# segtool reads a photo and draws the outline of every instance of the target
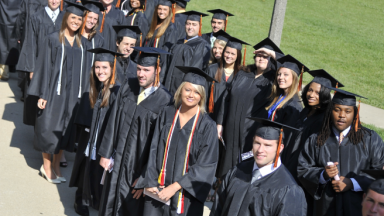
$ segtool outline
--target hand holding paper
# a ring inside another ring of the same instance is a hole
[[[334,178],[336,180],[340,180],[338,173],[339,173],[338,168],[337,169],[338,162],[332,163],[334,162],[327,162],[327,166],[325,168],[325,172],[324,172],[327,176],[329,178]]]

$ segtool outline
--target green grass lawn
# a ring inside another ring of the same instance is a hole
[[[382,129],[370,124],[364,124],[363,122],[363,126],[368,128],[377,132],[382,139],[384,139],[384,129]]]
[[[310,0],[290,0],[288,2],[281,43],[281,47],[283,51],[296,57],[311,69],[324,69],[329,72],[345,85],[345,89],[369,98],[363,102],[377,107],[384,108],[384,70],[382,66],[384,62],[384,0],[324,0],[320,1]],[[274,0],[192,0],[189,4],[187,10],[197,10],[203,12],[210,9],[220,8],[237,15],[229,18],[227,32],[253,45],[267,37],[274,4]],[[203,32],[210,32],[210,16],[203,19]],[[247,63],[252,63],[252,47],[247,47]],[[309,74],[305,74],[304,82],[308,82],[312,79]]]

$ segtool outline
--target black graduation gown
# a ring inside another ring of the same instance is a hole
[[[173,96],[179,86],[182,82],[184,75],[185,74],[174,66],[187,66],[196,67],[204,70],[207,63],[208,63],[210,55],[209,48],[208,44],[200,37],[190,40],[186,43],[184,43],[184,39],[180,39],[171,49],[172,56],[168,56],[167,62],[166,69],[162,68],[162,72],[160,74],[160,79],[161,81]]]
[[[178,32],[175,24],[171,22],[164,33],[158,40],[157,46],[154,44],[155,40],[155,36],[154,36],[150,39],[146,39],[144,45],[144,47],[154,47],[162,49],[166,51],[169,51],[169,48],[173,46],[176,42],[178,38],[177,37]],[[158,30],[157,28],[154,33],[154,35],[156,35]]]
[[[120,83],[122,83],[128,78],[137,78],[137,64],[128,57],[128,59],[123,59],[119,57],[117,57],[116,67],[117,77]],[[125,65],[128,61],[128,66],[126,66],[126,69],[124,69]]]
[[[283,164],[270,174],[257,180],[252,185],[251,183],[254,164],[254,160],[251,159],[238,164],[228,172],[223,180],[217,193],[216,198],[211,210],[210,216],[297,216],[306,216],[307,207],[303,190],[295,181]]]
[[[230,87],[224,92],[223,101],[217,119],[217,124],[223,125],[223,131],[222,136],[226,145],[226,149],[220,157],[218,171],[216,175],[219,178],[226,174],[229,170],[239,162],[239,155],[252,150],[253,139],[255,131],[259,125],[255,121],[245,118],[250,116],[255,117],[265,117],[267,112],[265,108],[270,102],[269,96],[271,92],[272,85],[275,77],[275,71],[266,72],[255,79],[255,72],[247,72],[240,70],[236,75],[233,80]]]
[[[102,31],[101,34],[101,35],[105,40],[103,44],[103,48],[111,50],[116,50],[116,42],[117,36],[116,32],[113,28],[112,26],[116,25],[120,25],[119,24],[117,20],[106,15],[104,21],[103,33]],[[99,26],[97,31],[100,32],[100,28],[101,28],[103,14],[101,13],[99,13]]]
[[[218,159],[218,146],[217,131],[215,122],[206,114],[201,114],[196,124],[196,128],[193,137],[189,157],[188,172],[182,176],[184,166],[185,154],[188,141],[194,121],[196,117],[191,118],[181,129],[179,120],[177,120],[170,145],[168,156],[168,160],[166,168],[167,172],[165,176],[165,186],[168,186],[177,181],[184,190],[184,214],[176,214],[179,191],[172,197],[170,207],[148,197],[146,199],[144,211],[144,215],[159,216],[194,215],[203,215],[204,203],[214,180],[214,174]],[[166,144],[168,134],[173,122],[174,117],[177,110],[174,106],[168,106],[160,113],[155,126],[155,130],[151,145],[147,171],[145,175],[145,180],[136,187],[155,187],[159,186],[158,179],[162,166]]]
[[[300,154],[297,169],[298,177],[306,191],[307,191],[314,197],[314,209],[312,215],[316,216],[321,215],[334,216],[360,216],[362,211],[361,205],[364,192],[355,192],[350,190],[342,193],[336,193],[332,187],[331,180],[324,184],[319,183],[321,173],[329,161],[338,162],[339,176],[344,176],[347,178],[354,178],[363,190],[367,190],[368,186],[374,181],[367,175],[361,172],[361,170],[371,169],[382,170],[384,163],[384,142],[375,131],[368,130],[368,133],[364,134],[363,142],[354,145],[346,135],[340,146],[333,132],[331,134],[323,146],[318,147],[316,134],[311,135],[305,143],[304,148]]]
[[[0,64],[9,65],[16,65],[18,60],[19,48],[18,39],[14,31],[15,24],[18,17],[19,12],[20,8],[20,0],[7,0],[5,1],[0,1],[0,47],[1,47],[0,54]]]
[[[201,37],[208,42],[211,47],[211,43],[210,38],[212,33],[211,32],[209,33],[202,34],[202,36]]]
[[[62,45],[59,41],[59,32],[55,32],[46,36],[46,42],[41,48],[41,52],[38,57],[36,64],[35,73],[28,90],[28,94],[37,96],[43,99],[47,100],[46,109],[38,111],[35,127],[34,148],[39,151],[52,154],[57,154],[62,149],[73,152],[74,144],[71,139],[74,127],[73,122],[79,100],[84,90],[83,87],[79,93],[80,87],[81,71],[82,67],[81,60],[83,55],[81,48],[77,46],[76,41],[74,41],[73,48],[65,38],[64,55],[62,58]],[[57,92],[60,75],[61,60],[63,59],[60,94],[59,96]]]
[[[226,77],[224,71],[223,73],[219,84],[215,82],[214,87],[214,94],[213,92],[214,100],[214,111],[211,115],[210,113],[211,118],[215,121],[217,120],[217,115],[218,115],[223,101],[223,97],[225,92],[230,86],[233,79],[233,73],[226,81]],[[216,77],[215,76],[219,67],[219,63],[216,63],[211,65],[207,68],[206,73],[212,77]],[[211,83],[208,88],[207,104],[209,104],[209,99],[211,92]]]
[[[177,28],[178,34],[177,40],[181,39],[185,39],[186,37],[186,30],[185,32],[186,26],[185,28],[188,15],[181,13],[177,13],[175,16],[175,24]]]
[[[110,158],[116,150],[114,158],[115,162],[112,173],[107,175],[104,186],[102,198],[102,205],[99,214],[100,216],[113,215],[141,215],[143,210],[144,199],[134,199],[131,193],[133,189],[132,185],[136,179],[140,177],[145,172],[148,160],[151,140],[153,133],[155,122],[161,109],[172,101],[172,97],[162,85],[137,106],[137,101],[140,91],[140,87],[137,78],[129,78],[121,88],[114,105],[106,128],[98,154],[105,158]]]
[[[299,118],[300,112],[302,111],[303,107],[300,99],[298,95],[296,94],[295,93],[294,97],[287,101],[282,107],[277,110],[276,110],[275,114],[274,121],[280,123],[290,126],[295,126],[296,122]],[[284,147],[289,147],[288,145],[294,131],[290,129],[284,129],[284,136],[283,141]],[[271,115],[269,119],[271,120],[273,116]],[[268,118],[267,114],[264,118]]]
[[[153,20],[152,19],[155,9],[158,4],[158,0],[146,0],[146,5],[144,11],[144,13],[149,23]],[[131,11],[132,9],[130,5],[130,1],[128,0],[122,1],[121,5],[121,9],[127,12]]]
[[[92,115],[90,126],[88,126],[89,132],[82,131],[80,138],[78,151],[76,152],[76,156],[69,185],[71,187],[79,187],[83,189],[82,191],[83,205],[90,206],[99,210],[99,206],[103,187],[100,183],[104,170],[99,164],[100,156],[96,154],[96,160],[91,160],[91,154],[94,147],[96,144],[96,153],[100,146],[101,140],[104,134],[105,130],[110,114],[118,93],[120,85],[118,84],[109,89],[111,92],[107,106],[102,108],[100,107],[102,100],[102,93],[100,92],[97,100],[91,113]],[[89,142],[89,156],[85,157],[85,152]]]
[[[134,26],[138,26],[140,29],[142,33],[142,41],[143,45],[150,26],[149,22],[146,17],[143,11],[141,10],[137,11],[132,11],[127,14],[125,20],[125,25]]]
[[[120,25],[124,25],[125,23],[125,16],[124,12],[123,12],[119,9],[114,6],[116,5],[112,5],[111,9],[110,10],[105,16],[107,19],[107,17],[113,20],[116,20],[119,26]],[[100,20],[102,20],[101,18]]]

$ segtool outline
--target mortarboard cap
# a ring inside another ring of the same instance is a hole
[[[259,48],[264,48],[275,51],[276,52],[280,52],[278,53],[284,54],[280,48],[269,38],[266,38],[254,46],[252,47],[256,50],[261,49]]]
[[[119,37],[129,37],[135,39],[137,39],[137,36],[141,34],[141,31],[139,27],[137,26],[119,25],[114,25],[113,27],[116,32],[118,38]]]
[[[205,87],[207,81],[210,82],[214,81],[218,82],[216,80],[200,69],[195,67],[183,66],[176,66],[178,69],[185,73],[185,75],[183,79],[183,82],[189,82],[193,84],[200,85]]]
[[[222,30],[217,31],[219,32],[213,33],[214,38],[215,36],[216,38],[217,39],[222,40],[226,42],[227,44],[230,39],[231,38],[232,38],[229,34]]]
[[[228,17],[230,16],[234,16],[234,15],[226,11],[219,9],[215,9],[213,10],[209,10],[207,11],[214,14],[212,18],[212,19],[216,19],[225,20],[225,26],[224,31],[226,31],[228,22]]]
[[[282,64],[281,67],[287,68],[292,70],[300,76],[302,69],[304,72],[310,70],[306,66],[292,56],[291,55],[287,55],[277,60],[279,62]]]
[[[251,45],[239,39],[234,37],[231,37],[228,42],[227,45],[227,46],[238,50],[242,50],[242,45]]]
[[[368,190],[371,190],[382,195],[384,195],[384,179],[378,179],[371,183],[371,184],[368,188]],[[384,171],[382,170],[376,170],[379,171]]]
[[[65,1],[68,5],[67,9],[66,7],[66,12],[68,12],[76,15],[79,16],[83,17],[84,11],[85,10],[87,10],[83,5],[70,2],[71,1]]]
[[[207,14],[192,10],[193,11],[189,11],[182,13],[188,16],[187,19],[188,20],[192,21],[196,21],[200,22],[202,16],[203,17],[208,16]]]
[[[384,179],[384,170],[360,170],[363,172],[376,179]]]
[[[172,3],[173,4],[170,0],[160,0],[158,4],[158,5],[169,6],[167,7],[172,7]]]
[[[312,70],[307,72],[315,78],[311,81],[314,82],[315,82],[323,86],[330,86],[336,88],[340,87],[344,87],[345,86],[341,83],[331,75],[329,73],[322,69],[317,69],[319,70]]]
[[[88,11],[99,14],[101,12],[105,10],[105,9],[102,3],[97,1],[87,0],[82,0],[81,2],[85,9],[86,8]]]
[[[175,0],[176,4],[183,8],[186,8],[188,2],[190,2],[190,0]]]

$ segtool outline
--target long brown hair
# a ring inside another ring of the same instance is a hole
[[[146,37],[146,39],[151,39],[153,36],[154,38],[154,33],[158,24],[158,9],[159,5],[156,6],[156,7],[153,15],[151,24],[150,29]],[[163,22],[159,28],[157,33],[155,37],[158,38],[159,38],[164,34],[170,23],[172,19],[172,11],[170,7],[169,12],[169,14],[165,20]]]
[[[109,63],[111,70],[111,76],[108,81],[107,85],[104,85],[102,90],[100,88],[102,83],[100,82],[95,73],[95,64],[93,65],[91,70],[90,73],[90,89],[89,94],[90,104],[93,109],[94,107],[94,106],[98,98],[98,97],[100,90],[102,91],[102,101],[100,107],[104,107],[108,106],[110,94],[111,94],[110,89],[110,87],[112,79],[112,72],[114,64],[110,61]]]
[[[71,13],[70,12],[66,12],[63,17],[63,19],[60,30],[59,35],[59,42],[63,44],[65,44],[65,29],[68,27],[67,24],[68,19]],[[76,43],[78,46],[79,47],[81,47],[81,38],[80,34],[81,28],[81,24],[80,27],[75,33],[75,37]]]
[[[99,26],[100,16],[98,13],[99,17],[96,24],[95,25],[91,30],[92,31],[88,34],[88,38],[87,38],[89,41],[93,39],[92,38],[96,35],[98,26]],[[83,22],[85,22],[87,18],[84,18],[91,12],[84,11],[83,18]],[[86,23],[82,23],[85,25],[86,25]]]
[[[224,73],[224,62],[225,64],[224,54],[227,47],[228,46],[226,46],[223,51],[223,52],[220,63],[219,62],[219,67],[216,72],[215,77],[216,80],[220,82],[221,82],[222,78],[222,74]],[[237,74],[241,67],[242,58],[242,54],[241,50],[236,49],[237,51],[237,56],[236,60],[234,64],[234,68],[233,77]]]
[[[220,61],[220,60],[215,58],[213,51],[213,47],[212,46],[210,53],[211,54],[210,57],[209,64],[213,64],[221,62]],[[216,43],[223,47],[223,53],[225,48],[225,47],[227,43],[228,42],[223,41],[225,40],[216,39],[214,43],[214,44]]]
[[[281,107],[292,98],[293,98],[296,93],[298,96],[298,90],[299,78],[297,74],[293,70],[289,69],[288,69],[291,73],[293,78],[292,83],[292,84],[288,89],[288,94],[285,98],[279,105],[278,107]],[[268,97],[271,99],[273,99],[271,103],[267,108],[266,106],[266,110],[268,110],[276,103],[280,96],[285,94],[283,89],[279,88],[277,79],[278,75],[279,72],[282,67],[276,71],[276,76],[273,83],[271,95]]]

